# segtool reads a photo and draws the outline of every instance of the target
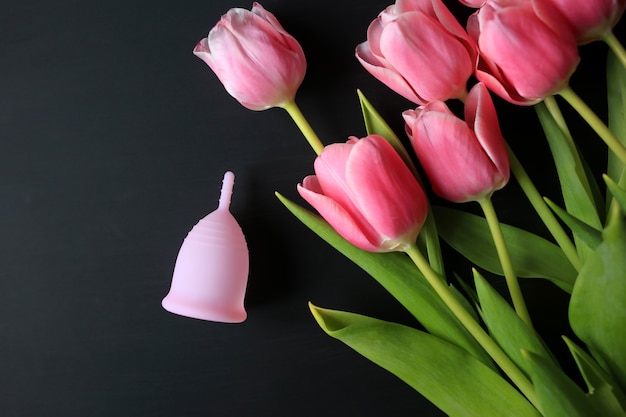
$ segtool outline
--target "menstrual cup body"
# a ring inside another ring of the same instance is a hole
[[[174,270],[170,293],[162,300],[162,306],[170,312],[189,317],[213,321],[235,323],[244,321],[247,316],[244,306],[244,302],[249,266],[248,249],[242,230],[228,208],[219,208],[202,219],[193,228],[185,239],[180,249]]]

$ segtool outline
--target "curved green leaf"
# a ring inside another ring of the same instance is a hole
[[[357,248],[345,240],[319,216],[299,206],[277,193],[277,197],[295,216],[320,237],[363,269],[375,279],[411,313],[429,332],[466,350],[488,365],[493,366],[491,359],[442,301],[421,273],[408,257],[400,253],[375,253],[367,252]],[[459,299],[467,305],[467,301],[458,295]]]
[[[603,178],[607,186],[607,189],[612,195],[621,207],[622,212],[626,213],[626,190],[618,185],[619,184],[614,181],[608,175],[604,175]]]
[[[550,113],[545,103],[542,102],[534,106],[538,115],[553,156],[556,167],[567,212],[594,228],[601,229],[602,223],[597,204],[600,204],[597,184],[593,183],[593,178],[588,175],[588,170],[568,132],[561,129]],[[592,251],[586,246],[584,242],[575,236],[576,245],[583,262]]]
[[[564,339],[574,358],[578,367],[582,374],[587,385],[589,394],[599,415],[608,416],[626,416],[626,394],[620,390],[610,375],[606,373],[588,353],[565,336]]]
[[[507,244],[515,271],[519,277],[530,278],[546,278],[567,292],[571,292],[575,281],[577,272],[569,262],[559,247],[540,237],[524,230],[502,223],[502,231]],[[452,247],[476,265],[490,272],[503,275],[502,267],[498,259],[497,252],[486,220],[482,217],[460,211],[455,209],[440,207],[434,207],[438,230],[442,238]]]
[[[597,417],[603,414],[598,414],[592,403],[586,395],[561,369],[557,367],[551,362],[529,351],[523,351],[523,354],[528,364],[532,381],[541,405],[544,417]]]
[[[553,211],[572,231],[575,235],[583,241],[589,248],[594,249],[600,244],[602,240],[601,231],[590,226],[579,219],[573,216],[553,202],[549,198],[544,198],[547,204]]]
[[[578,337],[585,343],[596,360],[615,379],[622,389],[626,391],[626,333],[625,329],[626,315],[626,225],[622,215],[613,217],[614,221],[607,226],[603,233],[604,241],[587,261],[581,270],[573,290],[569,307],[569,318],[572,328]]]
[[[478,272],[474,270],[475,285],[479,300],[483,318],[491,336],[518,367],[528,375],[528,363],[522,355],[522,349],[533,352],[546,360],[556,364],[553,357],[535,331],[527,325],[504,299]]]
[[[371,361],[394,374],[416,390],[447,414],[453,417],[479,416],[484,417],[540,417],[539,413],[522,395],[497,373],[461,349],[439,338],[409,327],[356,314],[319,308],[311,305],[311,311],[322,329],[331,336],[341,341]]]
[[[608,125],[611,130],[622,143],[626,145],[626,115],[626,70],[614,53],[609,52],[607,63],[607,91],[608,113]],[[616,180],[620,178],[624,169],[624,164],[609,150],[608,154],[607,175]],[[607,202],[611,200],[611,197],[607,190]]]

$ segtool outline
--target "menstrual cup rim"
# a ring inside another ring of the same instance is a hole
[[[193,304],[181,301],[171,294],[168,294],[162,301],[162,307],[167,311],[171,313],[186,317],[208,321],[228,323],[240,323],[246,320],[247,316],[247,312],[242,308],[231,308],[226,312],[222,309],[214,309],[207,305]]]

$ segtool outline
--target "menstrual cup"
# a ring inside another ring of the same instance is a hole
[[[162,302],[163,308],[170,312],[184,316],[210,321],[234,323],[242,322],[248,317],[243,305],[249,270],[249,262],[247,245],[241,228],[229,210],[230,201],[234,182],[234,173],[225,172],[218,208],[199,221],[192,229],[184,240],[177,257],[170,290]]]

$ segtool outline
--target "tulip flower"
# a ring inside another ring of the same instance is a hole
[[[262,110],[272,107],[281,107],[294,100],[296,92],[303,80],[306,69],[306,60],[301,46],[290,34],[285,31],[274,15],[255,2],[251,11],[239,8],[230,9],[209,33],[207,38],[202,39],[195,47],[193,53],[204,61],[213,70],[228,92],[244,106],[252,110]]]
[[[550,25],[556,24],[563,19],[574,34],[578,43],[583,44],[603,38],[606,33],[611,31],[622,15],[626,6],[626,0],[533,0],[533,5],[538,15]]]
[[[532,105],[558,92],[566,86],[579,61],[576,39],[564,22],[558,22],[551,26],[539,18],[528,1],[511,1],[504,5],[495,2],[488,2],[468,19],[468,32],[479,46],[480,56],[475,76],[486,84],[488,88],[509,102],[522,105]]]
[[[446,100],[452,98],[463,98],[466,94],[466,85],[468,78],[472,75],[477,57],[476,46],[451,13],[440,0],[399,0],[382,12],[369,26],[366,41],[356,47],[356,56],[365,69],[390,88],[414,103],[421,104],[436,100]]]
[[[402,251],[414,244],[418,234],[425,220],[427,212],[427,202],[425,194],[415,178],[392,146],[382,136],[370,135],[362,139],[352,138],[346,143],[328,145],[314,163],[315,175],[306,177],[297,188],[301,196],[314,207],[337,232],[354,245],[367,251],[376,252]]]
[[[465,105],[465,121],[456,117],[444,103],[440,101],[430,103],[415,110],[410,110],[403,113],[406,124],[406,130],[416,154],[428,177],[436,194],[443,198],[453,202],[480,201],[505,185],[509,179],[509,161],[505,143],[501,133],[494,105],[484,84],[478,83],[472,89],[468,95]]]

